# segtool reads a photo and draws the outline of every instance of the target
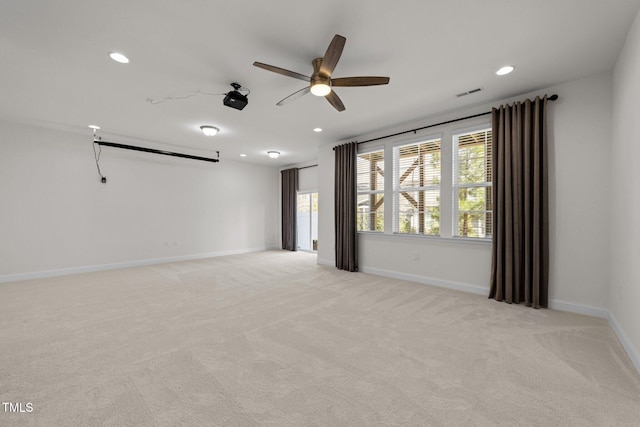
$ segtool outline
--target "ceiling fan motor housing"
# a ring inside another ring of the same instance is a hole
[[[312,61],[314,71],[310,79],[310,83],[311,91],[314,95],[319,96],[324,96],[328,94],[331,90],[331,81],[330,76],[325,76],[320,73],[320,67],[324,58],[317,58]],[[321,85],[325,87],[313,89],[316,85]]]
[[[313,86],[319,84],[323,84],[329,86],[331,86],[331,81],[329,78],[325,78],[321,76],[315,76],[315,75],[311,77],[311,86]]]

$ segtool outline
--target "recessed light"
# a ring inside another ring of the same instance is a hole
[[[100,128],[100,126],[94,125],[88,125],[88,127],[94,130],[99,130]]]
[[[496,71],[496,74],[500,76],[505,75],[511,73],[514,69],[514,67],[509,65],[508,65],[500,68],[500,69]]]
[[[317,127],[312,130],[315,132],[322,132],[323,129],[318,127]]]
[[[213,126],[207,125],[202,125],[204,126],[200,126],[200,130],[202,131],[204,135],[208,136],[212,136],[216,135],[219,131],[219,128]]]
[[[121,53],[116,52],[112,52],[108,55],[115,61],[124,64],[129,63],[129,59],[124,55]]]
[[[267,153],[269,157],[274,159],[279,157],[280,156],[280,152],[276,151],[268,151]]]
[[[240,153],[240,157],[247,157],[247,154],[242,153],[241,155]]]

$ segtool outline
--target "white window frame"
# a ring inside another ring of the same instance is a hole
[[[372,231],[359,231],[359,233],[376,235],[382,238],[395,237],[405,239],[432,239],[438,241],[455,241],[471,243],[485,244],[491,241],[491,235],[485,238],[463,237],[457,237],[457,212],[454,208],[454,182],[454,158],[457,158],[457,152],[454,148],[453,135],[491,128],[491,121],[485,117],[478,117],[459,122],[434,126],[429,133],[422,136],[410,135],[400,135],[389,138],[384,142],[366,143],[358,147],[358,155],[383,150],[385,170],[384,183],[384,232]],[[420,234],[395,233],[394,228],[397,202],[394,190],[397,167],[393,154],[396,146],[408,145],[430,140],[439,137],[441,141],[440,218],[440,236]]]
[[[297,249],[302,251],[309,252],[317,252],[317,248],[315,251],[313,248],[313,237],[314,231],[313,226],[313,194],[316,194],[317,199],[318,190],[307,190],[303,191],[298,191],[296,194],[296,199],[300,196],[308,196],[310,209],[309,212],[309,231],[308,229],[309,240],[311,243],[311,248],[309,249],[302,248],[299,246],[299,239],[297,239]],[[300,231],[299,223],[297,221],[296,228],[296,233],[299,233]],[[296,212],[296,222],[298,219],[298,212]],[[316,216],[318,216],[320,212],[316,212]],[[318,233],[318,231],[316,228],[315,232]]]
[[[459,205],[458,192],[459,188],[479,188],[483,187],[492,192],[492,182],[459,184],[457,180],[459,166],[458,161],[459,137],[463,135],[490,130],[491,130],[491,124],[484,124],[460,129],[456,129],[451,132],[452,158],[452,179],[451,192],[453,211],[451,216],[452,222],[452,236],[456,238],[480,240],[491,240],[491,234],[481,237],[460,236],[458,228]],[[484,156],[487,156],[486,151]]]
[[[440,219],[442,216],[441,210],[442,180],[442,149],[443,141],[441,133],[437,133],[418,138],[414,138],[392,144],[392,156],[393,162],[392,175],[393,179],[392,183],[393,207],[392,223],[391,228],[393,233],[399,235],[438,237],[441,235],[419,233],[403,233],[399,231],[399,205],[401,192],[420,191],[429,191],[438,190],[440,198],[440,204],[439,209]],[[440,140],[440,153],[441,157],[440,162],[440,185],[431,185],[419,187],[404,188],[399,192],[399,159],[395,154],[396,150],[407,146],[430,142],[429,141]],[[439,222],[440,233],[442,233],[442,224]]]
[[[382,189],[371,190],[361,191],[356,188],[356,201],[357,201],[359,196],[364,195],[368,195],[381,194],[383,198],[383,209],[382,212],[384,220],[385,228],[386,229],[387,218],[386,213],[386,203],[384,203],[385,198],[389,200],[386,196],[386,189],[387,185],[386,180],[387,174],[386,172],[387,168],[386,157],[387,159],[387,154],[384,146],[376,146],[374,147],[370,147],[366,150],[358,150],[356,156],[364,155],[376,152],[382,152],[384,169],[385,173],[384,178],[384,184]],[[380,231],[380,230],[371,229],[371,225],[369,230],[358,230],[359,233],[375,233],[380,234],[384,233],[384,230]],[[356,166],[356,186],[357,188],[357,164]],[[360,215],[357,212],[356,215]]]

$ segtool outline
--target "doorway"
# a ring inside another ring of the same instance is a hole
[[[310,251],[316,252],[318,243],[318,192],[297,193],[297,250]]]

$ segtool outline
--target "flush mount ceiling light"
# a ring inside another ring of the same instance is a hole
[[[129,60],[124,54],[116,52],[113,52],[109,53],[109,55],[114,61],[125,64],[130,62],[129,61]]]
[[[268,151],[267,153],[269,157],[274,159],[279,157],[280,156],[280,152],[276,151]]]
[[[247,154],[242,153],[241,155],[240,153],[240,157],[247,157]]]
[[[317,127],[312,130],[315,132],[322,132],[322,128]]]
[[[212,136],[216,135],[219,131],[219,128],[213,126],[207,125],[202,125],[204,126],[200,126],[200,129],[204,135],[208,136]]]
[[[500,76],[502,76],[511,73],[514,69],[514,67],[510,65],[509,65],[501,67],[498,71],[497,69],[496,74]]]

